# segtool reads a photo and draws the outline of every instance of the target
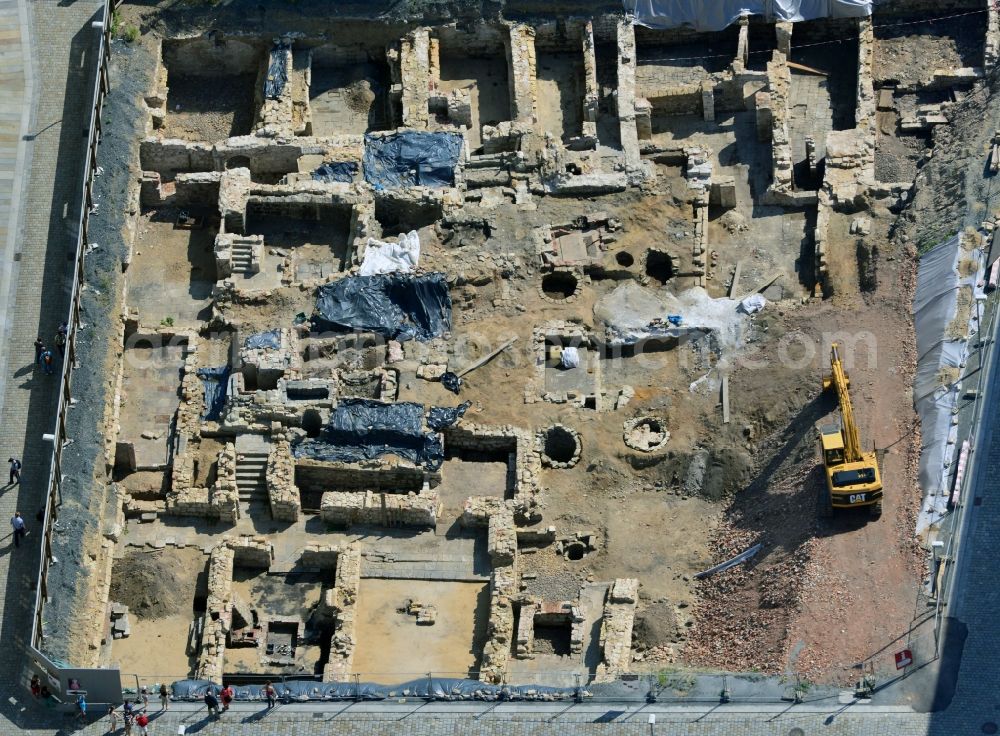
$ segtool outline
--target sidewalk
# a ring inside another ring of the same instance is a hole
[[[41,435],[52,431],[59,377],[35,368],[32,343],[38,335],[49,344],[67,312],[72,263],[66,256],[75,250],[75,226],[86,139],[80,134],[90,113],[83,55],[93,53],[95,32],[89,24],[102,3],[98,0],[77,0],[71,4],[54,0],[0,0],[0,264],[0,336],[0,453],[4,462],[10,455],[23,460],[22,485],[0,489],[0,579],[2,615],[0,634],[7,655],[0,670],[0,683],[6,696],[0,700],[0,732],[22,732],[17,726],[26,713],[7,700],[25,695],[23,680],[26,662],[21,654],[28,643],[41,537],[36,515],[42,507],[52,449]],[[23,512],[30,534],[19,549],[14,550],[8,521],[16,510]]]

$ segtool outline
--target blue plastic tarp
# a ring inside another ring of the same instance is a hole
[[[320,331],[365,331],[374,332],[403,341],[414,339],[426,341],[445,333],[451,326],[451,300],[444,274],[433,273],[418,277],[400,273],[347,277],[319,287],[315,313],[312,320],[313,329]]]
[[[414,186],[449,187],[454,185],[454,170],[458,163],[464,138],[459,133],[415,131],[404,131],[400,133],[386,136],[369,134],[365,136],[365,150],[363,160],[365,180],[377,188],[390,188]]]
[[[267,77],[264,87],[265,97],[269,99],[278,99],[281,95],[287,82],[287,54],[290,44],[283,42],[276,42],[270,52]]]
[[[202,415],[202,421],[216,421],[220,416],[224,407],[227,395],[230,370],[228,366],[210,368],[203,368],[197,369],[197,375],[202,381],[204,393],[204,411]]]
[[[826,17],[839,18],[865,17],[871,15],[873,2],[869,0],[709,0],[624,0],[625,10],[633,15],[635,24],[656,28],[688,26],[700,31],[719,31],[738,21],[741,15],[754,15],[761,16],[770,21],[789,21],[796,22]]]
[[[244,347],[249,349],[272,348],[276,349],[280,347],[280,329],[275,329],[269,331],[252,334],[244,340]]]
[[[314,180],[329,183],[352,183],[359,169],[358,163],[350,161],[340,161],[336,162],[325,162],[312,172],[311,177]]]

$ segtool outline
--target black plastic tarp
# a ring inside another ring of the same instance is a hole
[[[277,329],[269,331],[257,333],[248,336],[244,341],[244,346],[249,349],[272,348],[276,349],[280,347],[280,330]]]
[[[424,431],[424,407],[420,404],[410,402],[384,403],[367,399],[345,399],[334,410],[328,423],[316,438],[306,438],[293,445],[293,456],[333,462],[356,462],[373,459],[389,454],[405,458],[416,464],[421,464],[431,470],[437,470],[443,462],[444,454],[441,438],[437,433]]]
[[[173,698],[181,700],[201,700],[210,689],[216,695],[220,688],[208,680],[192,680],[187,680],[175,681],[171,686],[171,690]]]
[[[202,421],[217,421],[224,407],[227,394],[230,371],[228,366],[197,369],[197,375],[202,381],[204,392],[204,411],[202,415]]]
[[[491,685],[477,680],[450,678],[426,677],[391,686],[365,682],[322,682],[314,680],[286,680],[271,683],[280,701],[352,700],[381,700],[391,698],[416,698],[428,700],[506,700],[515,701],[538,700],[569,700],[577,695],[576,689],[531,685]],[[221,688],[207,680],[185,680],[172,683],[173,698],[180,700],[200,701],[210,688],[216,695]],[[263,684],[234,686],[234,696],[236,701],[259,701],[265,699]]]
[[[439,431],[456,423],[466,412],[471,405],[471,402],[467,401],[453,408],[441,407],[433,407],[428,411],[427,418],[427,425],[434,430]]]
[[[380,275],[347,277],[319,287],[313,326],[317,331],[336,330],[371,331],[402,341],[414,338],[423,341],[439,336],[451,328],[451,300],[444,274],[433,273],[420,276],[393,273]]]
[[[352,161],[340,161],[338,162],[325,162],[312,172],[311,177],[314,180],[329,183],[349,183],[353,182],[359,168],[357,163]]]
[[[389,188],[415,186],[449,187],[454,185],[454,170],[458,162],[463,141],[461,134],[447,132],[406,131],[392,135],[366,135],[363,161],[365,180],[377,188]]]
[[[283,42],[278,42],[271,48],[267,76],[264,87],[265,97],[269,99],[278,99],[281,95],[287,82],[287,54],[290,44]]]
[[[441,382],[444,387],[457,395],[460,393],[461,386],[463,385],[463,379],[455,373],[451,371],[446,371],[441,377]]]

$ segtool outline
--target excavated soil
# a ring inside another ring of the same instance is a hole
[[[128,606],[130,614],[146,621],[161,619],[191,611],[199,568],[195,563],[201,561],[203,566],[205,557],[199,550],[165,548],[156,552],[138,551],[134,548],[129,548],[124,557],[116,561],[113,567],[110,600]]]

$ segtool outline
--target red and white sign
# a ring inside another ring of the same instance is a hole
[[[895,653],[895,664],[897,670],[905,668],[913,662],[912,652],[908,648]]]

